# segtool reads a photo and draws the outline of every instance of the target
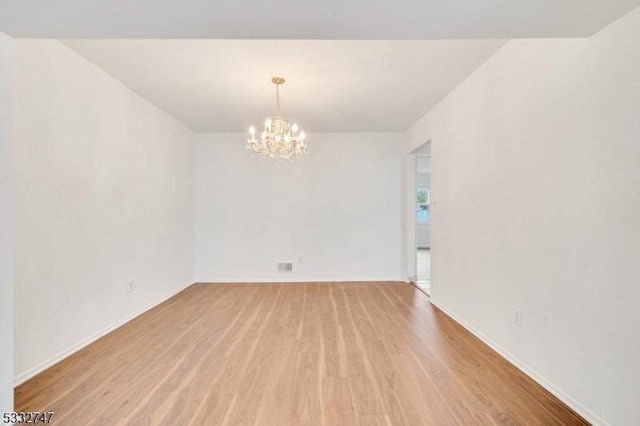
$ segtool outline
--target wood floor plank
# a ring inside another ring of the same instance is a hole
[[[19,386],[15,391],[16,411],[56,411],[53,423],[61,425],[324,425],[507,425],[583,425],[588,423],[536,383],[428,302],[426,296],[409,284],[393,282],[364,282],[360,283],[196,284]]]

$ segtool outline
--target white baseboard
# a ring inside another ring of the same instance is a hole
[[[253,283],[258,284],[263,283],[267,284],[272,283],[296,283],[311,282],[315,283],[334,282],[402,282],[406,281],[405,279],[396,277],[352,278],[311,278],[311,279],[303,277],[271,277],[269,278],[253,278],[243,279],[233,278],[223,279],[219,278],[211,279],[197,279],[195,283]]]
[[[473,327],[460,317],[431,297],[428,301],[435,306],[495,351],[520,370],[547,390],[593,425],[596,426],[610,426],[610,424],[575,400],[552,382],[521,361],[516,357],[498,345],[496,343]]]
[[[38,374],[85,347],[107,334],[149,310],[177,294],[193,284],[193,283],[182,286],[177,289],[147,305],[141,309],[137,310],[107,327],[93,334],[74,345],[64,350],[44,361],[19,374],[14,377],[14,386],[18,386]]]

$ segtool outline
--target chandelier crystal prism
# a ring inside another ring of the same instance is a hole
[[[264,159],[279,162],[285,160],[298,160],[302,159],[307,151],[307,147],[305,143],[305,133],[299,129],[296,123],[292,124],[281,115],[280,109],[279,86],[285,83],[284,78],[278,77],[274,77],[271,81],[275,84],[276,88],[277,111],[275,115],[266,119],[263,132],[260,135],[259,139],[256,138],[256,130],[252,125],[249,130],[250,137],[247,139],[246,148]]]

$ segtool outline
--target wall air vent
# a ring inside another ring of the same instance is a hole
[[[291,262],[281,262],[277,263],[277,268],[278,272],[292,272],[293,268],[293,263]]]

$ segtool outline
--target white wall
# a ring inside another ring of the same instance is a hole
[[[17,40],[15,55],[15,368],[18,382],[193,281],[193,153],[195,136],[190,130],[57,41],[37,40]],[[126,293],[127,279],[134,279],[134,292]]]
[[[430,223],[417,223],[416,226],[417,233],[416,237],[417,241],[417,248],[431,248],[431,240]]]
[[[13,104],[12,90],[13,68],[13,40],[0,32],[0,413],[13,411],[13,266],[11,213],[12,209],[11,181],[12,169],[11,153],[12,139],[12,116]]]
[[[312,134],[309,139],[310,153],[302,163],[275,165],[254,157],[244,149],[246,134],[198,134],[196,165],[196,280],[201,281],[244,281],[351,280],[398,280],[403,278],[402,237],[402,186],[404,135],[398,134]],[[275,266],[277,261],[294,261],[294,272],[289,274],[278,274]],[[302,256],[303,263],[297,263],[297,256]]]
[[[433,143],[435,204],[432,237],[436,250],[433,257],[432,300],[500,350],[596,423],[619,425],[640,425],[638,384],[640,380],[640,280],[638,265],[640,246],[640,8],[586,40],[512,40],[410,130],[409,150],[430,137]],[[523,328],[510,323],[512,304],[523,308]]]

